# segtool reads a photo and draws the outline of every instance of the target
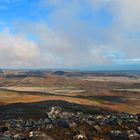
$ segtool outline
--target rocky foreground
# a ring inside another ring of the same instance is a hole
[[[51,108],[50,112],[47,112],[45,118],[37,120],[35,119],[15,119],[1,120],[0,123],[0,140],[140,140],[140,115],[133,115],[125,113],[116,113],[97,115],[87,115],[81,112],[75,112],[77,113],[70,112],[66,112],[60,107],[55,106]]]

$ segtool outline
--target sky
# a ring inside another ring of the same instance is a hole
[[[0,68],[19,68],[24,69],[29,68],[42,69],[53,68],[91,70],[140,70],[140,0],[0,0]]]

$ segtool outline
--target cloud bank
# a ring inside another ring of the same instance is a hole
[[[13,25],[16,32],[16,34],[12,34],[10,30],[8,31],[2,30],[0,34],[0,65],[4,67],[6,66],[23,67],[23,66],[30,67],[61,68],[69,68],[88,67],[96,65],[127,64],[140,64],[140,39],[139,41],[140,35],[140,2],[136,0],[73,0],[69,1],[61,0],[39,0],[37,4],[34,4],[36,10],[34,11],[36,16],[40,17],[39,20],[35,21],[25,19],[14,21]]]
[[[30,66],[32,64],[34,66],[38,63],[38,59],[40,56],[40,54],[38,48],[35,43],[26,39],[25,37],[21,36],[12,35],[7,29],[4,29],[0,34],[0,63],[1,67],[10,67],[17,66],[15,67],[22,66]]]

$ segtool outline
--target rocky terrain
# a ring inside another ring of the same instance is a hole
[[[139,140],[140,138],[140,114],[133,114],[112,112],[108,112],[100,114],[89,115],[82,113],[84,112],[71,112],[63,110],[63,108],[56,106],[52,106],[48,112],[44,113],[45,118],[40,119],[25,119],[21,118],[17,119],[8,119],[4,120],[4,119],[0,121],[0,140]]]
[[[0,73],[0,140],[139,140],[140,138],[140,72],[93,72],[63,71],[35,71],[5,70],[1,70]]]

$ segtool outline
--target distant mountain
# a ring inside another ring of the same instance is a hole
[[[52,73],[55,75],[64,75],[66,73],[63,71],[56,71]]]

